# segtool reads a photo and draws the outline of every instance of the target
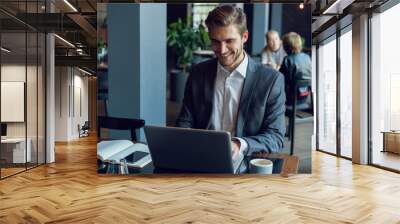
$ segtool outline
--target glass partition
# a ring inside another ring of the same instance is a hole
[[[374,15],[371,19],[371,46],[371,69],[371,118],[372,162],[373,164],[397,170],[400,170],[400,101],[398,97],[400,94],[400,68],[398,65],[398,54],[400,51],[400,45],[398,45],[398,29],[393,29],[398,26],[398,21],[400,21],[400,3],[382,13]]]
[[[340,136],[340,151],[341,155],[348,158],[352,158],[352,36],[351,25],[348,30],[341,35],[339,39],[340,39],[340,129],[341,127]]]
[[[1,135],[2,137],[0,147],[0,178],[4,178],[11,175],[21,172],[45,162],[45,67],[44,69],[46,57],[45,46],[46,42],[44,33],[18,19],[23,17],[29,13],[39,13],[44,12],[42,6],[45,1],[36,1],[32,2],[20,1],[15,9],[18,15],[6,14],[0,11],[0,42],[1,50],[0,65],[1,97],[0,101],[1,119]],[[15,2],[1,2],[0,6],[11,5],[15,5]]]
[[[38,102],[37,108],[37,127],[38,131],[37,138],[37,161],[38,165],[45,163],[46,154],[45,147],[46,147],[45,142],[45,105],[45,99],[46,99],[45,95],[46,91],[45,92],[46,87],[45,80],[46,82],[45,75],[46,56],[45,47],[46,43],[45,34],[41,33],[38,33],[38,59],[37,70],[38,68],[37,85],[38,94],[37,98]]]
[[[337,94],[336,87],[336,37],[334,36],[325,43],[320,44],[318,50],[318,97],[318,134],[318,149],[327,152],[336,154],[336,98]]]
[[[37,109],[38,104],[37,100],[38,96],[37,79],[38,81],[38,68],[37,64],[38,60],[37,51],[37,46],[38,36],[36,32],[28,31],[27,36],[27,96],[26,100],[27,122],[27,143],[29,151],[27,161],[27,167],[29,168],[37,165],[37,158],[38,154],[37,151],[38,147],[37,140],[37,131],[38,113]]]
[[[1,176],[4,177],[26,170],[26,159],[30,157],[29,145],[26,141],[27,126],[26,123],[26,81],[27,69],[26,62],[27,58],[26,45],[26,32],[13,32],[8,33],[2,32],[1,37],[1,45],[2,47],[1,56],[1,121],[7,133],[2,133],[1,148]]]

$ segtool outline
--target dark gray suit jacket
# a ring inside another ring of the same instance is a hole
[[[282,74],[261,64],[256,62],[249,57],[249,61],[245,80],[240,100],[237,118],[236,133],[236,137],[242,138],[247,142],[249,147],[246,153],[249,156],[252,152],[264,150],[271,152],[277,152],[281,150],[284,144],[285,122],[284,114],[285,110],[285,101],[284,78]],[[185,92],[182,109],[177,120],[177,126],[200,129],[211,129],[210,123],[213,105],[215,80],[217,71],[217,59],[212,59],[193,66],[186,84]]]

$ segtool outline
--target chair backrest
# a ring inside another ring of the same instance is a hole
[[[312,80],[297,80],[294,82],[290,83],[290,89],[288,94],[287,97],[286,105],[293,105],[293,103],[295,100],[296,104],[303,103],[304,99],[310,95],[311,81]]]
[[[306,109],[308,106],[306,102],[303,100],[311,93],[309,93],[305,95],[301,95],[298,90],[300,88],[306,88],[307,92],[311,86],[311,80],[305,79],[303,80],[295,80],[297,81],[291,83],[290,85],[291,91],[291,95],[287,96],[286,107],[286,111],[289,111],[289,136],[288,136],[291,141],[290,144],[290,155],[293,155],[294,151],[294,138],[295,130],[294,132],[295,126],[296,110],[299,109]]]
[[[85,122],[82,127],[82,129],[87,130],[90,128],[90,124],[89,121],[85,121]]]
[[[138,129],[144,126],[145,125],[145,121],[140,119],[131,119],[125,118],[109,117],[99,116],[98,119],[98,124],[97,131],[99,139],[100,137],[100,129],[103,128],[119,130],[130,130],[131,135],[131,139],[132,141],[136,141],[136,129]]]

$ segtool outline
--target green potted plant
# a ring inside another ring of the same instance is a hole
[[[211,49],[211,42],[209,38],[209,35],[205,27],[201,24],[198,27],[197,31],[199,36],[199,48],[195,51],[193,52],[194,54],[192,62],[192,64],[196,64],[208,59],[212,57],[214,57],[214,53]]]
[[[200,48],[206,47],[209,43],[208,35],[204,28],[194,29],[196,28],[191,27],[191,20],[189,17],[185,24],[181,19],[176,22],[170,24],[167,31],[167,42],[169,47],[173,49],[174,52],[177,56],[177,68],[171,71],[171,100],[181,102],[183,98],[184,94],[184,90],[188,76],[188,71],[193,59],[193,51],[194,51]]]

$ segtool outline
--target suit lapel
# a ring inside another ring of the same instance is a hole
[[[240,99],[239,107],[238,111],[236,129],[236,136],[241,137],[242,137],[243,133],[243,129],[245,121],[246,115],[248,109],[252,94],[258,79],[258,76],[256,72],[256,64],[254,60],[249,57],[248,58],[249,60],[247,69],[246,74],[246,76]]]
[[[214,59],[210,64],[210,68],[206,70],[207,74],[204,74],[204,90],[205,110],[208,115],[204,117],[207,119],[206,128],[209,129],[211,120],[214,97],[215,81],[215,80],[217,73],[217,59]]]

